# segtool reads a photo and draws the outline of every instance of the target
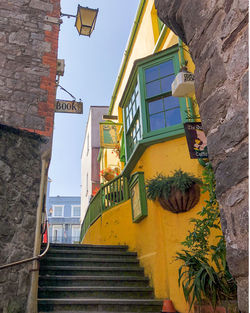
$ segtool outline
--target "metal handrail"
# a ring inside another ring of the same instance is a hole
[[[43,253],[38,255],[31,258],[29,258],[18,261],[4,265],[0,266],[0,270],[8,268],[14,266],[26,263],[37,260],[41,259],[47,252],[49,248],[50,244],[49,239],[49,235],[48,235],[47,236],[47,244],[46,248],[43,252]],[[46,224],[47,234],[48,234],[48,222],[47,212],[45,210],[46,218]]]

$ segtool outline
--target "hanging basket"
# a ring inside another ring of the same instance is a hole
[[[186,212],[193,208],[199,201],[200,197],[200,188],[198,184],[193,184],[186,192],[182,193],[180,190],[172,189],[171,193],[168,199],[164,198],[158,198],[158,200],[163,209],[170,211],[174,213],[181,213]]]
[[[115,178],[115,175],[112,173],[105,173],[104,175],[103,173],[103,178],[104,176],[105,180],[109,181]]]

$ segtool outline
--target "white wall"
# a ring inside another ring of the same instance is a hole
[[[91,173],[92,166],[91,162],[92,158],[92,148],[100,147],[100,137],[99,124],[102,120],[102,116],[105,114],[108,114],[108,106],[91,106],[89,111],[89,115],[87,124],[85,132],[85,138],[82,152],[81,161],[81,222],[82,223],[86,213],[92,193],[92,180],[91,182],[92,172]]]

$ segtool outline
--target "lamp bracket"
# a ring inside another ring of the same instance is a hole
[[[76,15],[67,14],[60,12],[60,16],[63,17],[65,16],[69,18],[72,17],[76,18]]]

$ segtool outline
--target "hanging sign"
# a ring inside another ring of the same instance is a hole
[[[202,126],[200,122],[186,122],[188,123],[184,123],[184,127],[189,150],[190,156],[191,159],[200,158],[208,158],[207,145],[207,139],[203,131]]]
[[[83,112],[83,103],[81,102],[77,102],[74,100],[56,100],[55,107],[55,112],[60,113],[69,113],[82,114]]]
[[[109,148],[114,149],[117,145],[119,142],[119,132],[121,128],[122,124],[120,123],[101,122],[100,125],[100,146],[103,148]]]

